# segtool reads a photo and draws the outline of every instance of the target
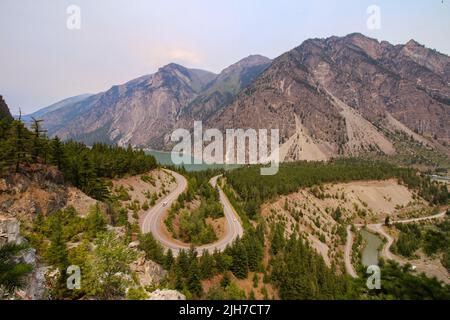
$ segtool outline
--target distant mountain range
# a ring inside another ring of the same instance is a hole
[[[425,47],[412,40],[404,45],[393,45],[385,41],[380,42],[360,34],[351,34],[347,36],[305,40],[303,44],[273,60],[258,55],[250,56],[230,66],[217,75],[203,70],[191,69],[175,64],[170,64],[161,68],[154,74],[141,77],[98,94],[70,98],[38,111],[33,115],[42,118],[50,135],[57,135],[62,138],[79,140],[89,144],[96,141],[162,149],[170,148],[170,135],[174,128],[183,127],[190,129],[194,120],[202,120],[206,127],[227,128],[279,128],[283,144],[281,152],[284,160],[322,160],[337,156],[367,153],[392,154],[396,152],[392,137],[397,133],[430,148],[436,148],[449,154],[450,132],[450,57]]]
[[[68,98],[53,104],[47,107],[45,107],[31,114],[27,115],[22,115],[22,120],[27,123],[28,122],[32,120],[32,118],[39,119],[40,119],[45,115],[49,113],[65,107],[67,106],[69,107],[91,96],[91,94],[83,94],[81,95],[80,95]],[[15,118],[19,117],[15,114]]]
[[[238,92],[246,86],[270,64],[270,59],[259,56],[250,56],[229,67],[218,75],[203,70],[191,69],[175,64],[170,64],[161,68],[154,74],[141,77],[130,81],[122,85],[114,86],[105,92],[90,96],[43,115],[42,118],[50,135],[57,135],[63,139],[73,139],[82,141],[89,144],[98,141],[123,145],[146,146],[161,149],[169,142],[167,137],[178,123],[194,117],[205,118],[215,113],[226,104],[230,103]]]

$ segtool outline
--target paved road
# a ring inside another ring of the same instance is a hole
[[[143,219],[141,228],[143,233],[151,232],[155,238],[157,240],[167,249],[171,249],[174,255],[177,256],[180,250],[189,250],[190,246],[172,238],[172,237],[163,231],[161,220],[165,213],[170,207],[173,202],[175,202],[179,195],[185,191],[187,187],[187,181],[183,176],[175,172],[169,170],[165,170],[170,173],[176,178],[177,187],[168,195],[157,202],[155,206],[148,211]],[[221,239],[214,243],[198,247],[196,247],[198,254],[201,254],[205,249],[212,253],[216,248],[220,251],[224,250],[228,244],[231,244],[238,236],[242,237],[243,233],[243,229],[239,218],[228,199],[221,189],[219,187],[220,199],[223,206],[225,216],[227,221],[226,230],[226,234]],[[215,187],[220,176],[216,176],[210,180],[211,185]],[[162,203],[167,203],[166,207]]]
[[[344,257],[345,267],[347,272],[351,277],[356,278],[357,278],[357,274],[353,266],[352,262],[351,257],[353,242],[353,235],[351,231],[351,227],[349,224],[347,227],[347,239],[345,248]]]
[[[381,251],[381,256],[388,260],[394,260],[402,264],[406,261],[391,253],[390,248],[394,242],[394,240],[383,228],[383,223],[379,223],[377,224],[370,224],[365,227],[371,231],[377,233],[381,235],[387,239],[387,243],[383,247]],[[344,255],[345,267],[348,274],[354,278],[358,277],[351,262],[351,250],[353,243],[353,235],[351,232],[351,228],[349,225],[347,228],[347,240]],[[390,222],[394,224],[398,223],[403,224],[417,222],[441,218],[445,217],[446,211],[442,212],[431,216],[401,220]],[[357,227],[361,227],[365,225],[358,224]]]

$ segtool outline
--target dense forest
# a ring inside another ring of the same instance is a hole
[[[39,256],[43,261],[59,270],[51,280],[51,287],[48,293],[50,299],[76,299],[84,297],[90,297],[102,299],[113,299],[125,296],[126,288],[138,286],[132,278],[130,265],[137,257],[137,252],[128,247],[129,237],[119,238],[115,232],[107,230],[107,221],[106,216],[99,206],[91,207],[91,209],[87,216],[83,218],[72,208],[58,211],[49,216],[39,214],[34,221],[31,229],[24,232],[31,246],[36,249]],[[79,266],[83,275],[83,286],[77,290],[68,290],[66,283],[66,271],[69,265]]]
[[[207,244],[217,240],[217,236],[212,226],[205,222],[207,218],[217,219],[224,216],[223,209],[219,201],[219,194],[218,190],[213,188],[209,182],[212,177],[219,174],[222,171],[214,170],[209,170],[197,172],[187,172],[181,169],[182,174],[187,177],[188,185],[186,192],[182,193],[174,204],[170,208],[165,224],[174,237],[187,243],[191,243],[195,245]],[[187,208],[188,204],[192,204],[194,201],[199,202],[196,208],[189,210]],[[178,216],[179,219],[178,228],[174,228],[174,219]]]
[[[129,264],[137,259],[137,251],[129,247],[134,233],[139,239],[138,249],[149,259],[161,264],[169,273],[157,287],[175,289],[194,299],[255,299],[254,289],[261,279],[263,284],[261,293],[265,299],[277,298],[286,299],[449,299],[450,288],[433,279],[412,274],[408,268],[381,261],[383,280],[382,290],[367,291],[364,278],[354,280],[337,272],[334,265],[328,266],[320,255],[308,243],[302,233],[295,233],[287,238],[283,223],[267,225],[259,215],[260,205],[265,201],[296,191],[301,187],[309,187],[325,183],[358,180],[396,178],[407,186],[418,190],[419,194],[433,204],[447,204],[449,197],[448,190],[418,174],[415,170],[395,167],[389,164],[351,159],[334,160],[329,163],[303,162],[282,165],[277,176],[261,176],[257,165],[224,172],[225,179],[219,182],[241,218],[245,229],[244,235],[223,251],[197,253],[194,249],[182,251],[176,258],[170,250],[166,251],[150,234],[141,234],[138,226],[129,223],[126,211],[120,207],[120,193],[110,195],[108,179],[147,172],[157,167],[155,159],[131,148],[94,144],[91,148],[73,141],[61,142],[58,138],[48,139],[39,121],[34,120],[29,131],[20,120],[0,119],[0,155],[1,173],[19,172],[36,163],[54,165],[60,169],[66,181],[104,203],[91,208],[86,217],[82,217],[71,207],[46,216],[38,214],[33,221],[31,228],[23,231],[24,235],[43,261],[61,270],[53,280],[48,298],[57,299],[97,298],[102,299],[144,299],[154,287],[142,289],[136,280]],[[175,169],[188,178],[188,188],[170,208],[166,225],[175,237],[194,244],[213,242],[216,236],[210,225],[204,221],[208,218],[218,219],[224,215],[218,191],[209,184],[210,179],[222,171],[187,172],[182,169]],[[395,246],[401,254],[410,255],[420,247],[430,254],[440,254],[443,258],[443,263],[448,269],[449,220],[432,227],[420,226],[397,226],[401,231],[400,238]],[[30,272],[31,265],[14,262],[14,255],[25,248],[18,246],[1,246],[0,251],[0,285],[10,290],[22,284],[24,275]],[[70,265],[79,265],[83,274],[83,287],[79,290],[67,290],[65,269]],[[254,287],[247,294],[236,282],[249,280],[249,275]],[[203,280],[220,279],[204,291]],[[108,224],[125,232],[120,236],[109,228]],[[270,286],[276,290],[270,294],[265,286]],[[176,216],[178,220],[176,229],[173,222]]]
[[[416,275],[410,272],[411,267],[410,265],[400,266],[396,262],[390,261],[386,263],[382,259],[380,262],[381,276],[381,290],[370,290],[364,291],[364,296],[369,299],[396,300],[450,300],[450,285],[445,285],[434,278],[429,278],[422,274]],[[362,289],[365,284],[365,279],[356,280]]]
[[[395,228],[399,230],[399,237],[392,247],[393,251],[403,256],[410,258],[415,256],[417,250],[422,249],[427,256],[440,256],[440,259],[444,267],[450,272],[450,220],[448,217],[445,221],[434,224],[422,224],[418,223],[410,224],[395,224]]]
[[[283,224],[279,223],[272,227],[270,251],[271,256],[270,263],[270,280],[279,287],[280,298],[292,300],[303,299],[347,299],[356,298],[358,294],[357,290],[353,286],[351,281],[347,276],[337,275],[334,267],[328,268],[322,257],[312,248],[307,245],[304,240],[295,233],[288,239],[285,238],[284,232],[285,228]]]
[[[40,120],[33,120],[30,131],[22,121],[5,118],[0,121],[0,174],[5,174],[10,171],[20,172],[28,165],[39,163],[57,166],[64,176],[65,180],[97,200],[104,200],[109,196],[107,187],[104,179],[121,177],[128,174],[133,175],[146,172],[156,168],[157,164],[154,158],[139,150],[133,150],[130,146],[126,149],[116,146],[110,146],[102,144],[95,144],[91,147],[74,141],[63,142],[57,137],[50,139],[46,136]]]

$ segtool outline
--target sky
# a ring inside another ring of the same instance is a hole
[[[172,62],[178,63],[188,67],[205,69],[217,73],[226,67],[251,54],[259,54],[274,58],[299,45],[308,38],[322,38],[334,35],[341,36],[354,32],[360,32],[371,37],[397,44],[414,39],[428,47],[450,55],[450,0],[354,0],[307,0],[57,0],[0,0],[0,92],[15,115],[20,109],[27,114],[65,98],[85,93],[97,93],[140,76],[156,72],[158,68]],[[79,21],[79,29],[68,29],[67,21]],[[79,15],[66,11],[72,4],[80,9]],[[372,5],[379,7],[379,15],[369,10]],[[379,22],[368,27],[368,20]]]

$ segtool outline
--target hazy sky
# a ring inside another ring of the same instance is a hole
[[[45,0],[0,0],[0,91],[15,114],[20,106],[25,114],[65,98],[83,93],[96,93],[139,76],[155,72],[159,67],[173,61],[189,67],[200,68],[216,72],[250,54],[260,54],[273,58],[313,37],[341,36],[353,32],[359,32],[381,40],[387,40],[395,44],[404,43],[412,38],[443,53],[450,54],[450,0],[420,0],[388,1],[374,0],[337,1],[262,0]],[[70,30],[65,26],[69,15],[65,12],[70,4],[79,6],[81,10],[81,30]],[[371,5],[378,5],[381,11],[381,30],[371,30],[367,28],[367,8]]]

